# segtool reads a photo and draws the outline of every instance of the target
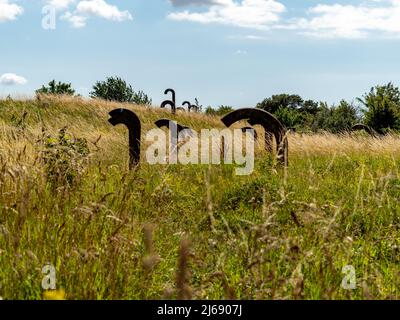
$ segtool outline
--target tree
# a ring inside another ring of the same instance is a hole
[[[257,108],[263,109],[273,114],[281,107],[293,109],[298,109],[302,107],[304,102],[304,101],[299,95],[279,94],[277,95],[272,95],[272,97],[264,99],[264,100],[256,105],[256,109]]]
[[[118,77],[109,77],[104,81],[100,81],[96,82],[90,95],[93,98],[98,98],[110,101],[125,102],[129,102],[144,105],[151,105],[152,101],[143,91],[135,92],[130,84],[128,84],[122,79]]]
[[[147,96],[143,91],[137,91],[139,92],[135,92],[133,96],[132,102],[139,105],[151,105],[152,103],[152,99]]]
[[[302,116],[301,112],[295,109],[292,109],[281,107],[275,112],[275,115],[280,122],[285,126],[288,128],[292,128],[297,126],[298,125],[302,122]]]
[[[284,125],[288,127],[293,127],[310,128],[318,111],[320,110],[319,103],[312,100],[304,100],[301,96],[294,94],[278,94],[265,99],[256,105],[256,108],[263,109],[275,115],[282,123]]]
[[[234,110],[233,107],[229,106],[226,106],[222,105],[217,108],[219,109],[215,109],[210,106],[207,107],[205,111],[206,114],[210,115],[223,116]]]
[[[216,115],[217,109],[216,111],[213,107],[209,106],[205,109],[205,114],[210,115]]]
[[[318,112],[315,117],[312,127],[313,131],[317,131],[319,129],[325,130],[334,133],[338,133],[350,130],[353,125],[359,121],[357,114],[357,109],[353,105],[349,103],[344,100],[342,100],[338,106],[328,107],[327,103],[322,103]]]
[[[307,100],[303,102],[300,108],[300,111],[313,115],[315,115],[319,110],[319,103],[312,100]]]
[[[36,94],[42,94],[61,95],[74,95],[75,91],[72,87],[71,83],[63,83],[59,81],[58,83],[54,80],[53,80],[49,82],[47,87],[43,85],[40,89],[36,90]]]
[[[390,82],[388,84],[371,88],[370,92],[365,94],[362,98],[356,99],[366,108],[362,111],[364,112],[364,123],[379,133],[383,133],[390,129],[398,129],[400,125],[400,90]]]

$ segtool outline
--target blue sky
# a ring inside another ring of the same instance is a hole
[[[368,91],[371,86],[391,81],[400,86],[400,0],[365,0],[361,1],[337,0],[148,0],[14,0],[0,0],[0,95],[29,96],[39,87],[53,79],[72,83],[77,91],[86,96],[95,82],[111,75],[121,76],[133,85],[134,89],[146,91],[157,105],[164,99],[163,90],[169,87],[176,88],[178,103],[186,100],[193,101],[196,96],[204,106],[231,105],[237,107],[253,106],[264,98],[277,93],[297,93],[305,98],[338,103],[342,98],[351,101]],[[42,20],[55,12],[55,29],[43,29]],[[42,8],[51,4],[50,10],[42,14]]]

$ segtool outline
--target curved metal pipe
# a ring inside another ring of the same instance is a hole
[[[189,113],[191,108],[191,103],[189,101],[185,101],[182,103],[182,106],[188,105],[187,106]]]
[[[155,125],[159,128],[165,127],[171,130],[172,126],[172,125],[176,125],[178,135],[181,131],[182,131],[186,129],[191,129],[187,127],[184,127],[176,122],[169,119],[160,119],[155,122]]]
[[[256,141],[258,139],[258,135],[255,129],[251,127],[244,127],[241,129],[243,133],[246,133],[247,130],[252,130],[253,132],[253,136]]]
[[[140,161],[141,133],[141,124],[140,120],[136,114],[132,111],[125,109],[119,109],[112,110],[109,114],[111,118],[107,121],[114,126],[121,124],[125,125],[128,129],[129,135],[129,168],[131,169],[138,165]]]
[[[166,89],[164,93],[166,96],[169,92],[170,93],[172,94],[172,100],[167,100],[163,102],[162,103],[160,107],[163,108],[164,108],[168,105],[170,106],[173,114],[177,113],[176,112],[176,95],[174,90],[172,89]]]
[[[275,136],[277,147],[277,155],[278,161],[282,163],[286,166],[288,165],[288,140],[286,136],[286,129],[275,116],[264,110],[255,108],[244,108],[233,111],[222,118],[221,121],[228,127],[237,122],[243,120],[247,120],[249,124],[253,126],[258,124],[264,127],[265,133],[265,137],[266,149],[268,150],[272,147],[271,140],[271,133]]]
[[[192,109],[195,109],[195,112],[198,112],[199,110],[199,109],[196,105],[192,105],[189,107],[189,111],[190,113]]]
[[[375,130],[374,130],[370,127],[364,124],[360,123],[359,123],[352,126],[351,131],[359,131],[363,130],[369,134],[375,136],[376,134]]]

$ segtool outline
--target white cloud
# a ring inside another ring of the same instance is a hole
[[[172,5],[177,7],[184,6],[196,5],[197,6],[208,5],[218,3],[218,0],[170,0],[170,1]]]
[[[14,20],[20,15],[23,13],[23,8],[20,6],[16,4],[12,3],[11,4],[9,0],[0,0],[0,22],[11,21],[9,20]]]
[[[87,17],[86,19],[86,17],[74,14],[70,13],[72,12],[67,11],[62,17],[61,15],[61,19],[70,22],[71,26],[74,28],[81,28],[86,26]]]
[[[126,10],[124,11],[120,11],[117,6],[108,4],[103,0],[88,0],[86,1],[80,1],[77,6],[76,10],[78,14],[84,14],[96,16],[104,18],[108,20],[119,21],[132,20],[132,16],[130,12]]]
[[[247,35],[246,34],[245,39],[252,40],[264,40],[267,38],[265,37],[253,35]]]
[[[332,5],[320,4],[310,9],[309,14],[313,17],[297,19],[292,25],[285,26],[290,29],[299,29],[305,34],[317,37],[332,38],[346,38],[350,39],[359,38],[365,38],[373,34],[393,36],[400,36],[400,0],[371,0],[359,5],[348,5],[334,4]]]
[[[239,2],[236,2],[232,0],[215,0],[213,4],[204,12],[191,12],[187,10],[179,12],[170,13],[167,17],[173,20],[184,21],[191,21],[205,24],[212,23],[216,23],[247,28],[262,29],[268,29],[272,24],[276,23],[280,20],[280,16],[285,10],[285,6],[276,0],[243,0]]]
[[[236,50],[235,53],[237,55],[247,55],[247,51],[245,50],[244,50],[238,49],[240,50]]]
[[[11,73],[6,73],[0,76],[0,84],[5,85],[23,85],[27,83],[27,81],[24,77],[16,75],[17,74]]]
[[[400,37],[400,0],[364,0],[359,4],[350,5],[337,3],[327,4],[322,0],[321,3],[308,9],[305,15],[286,20],[282,20],[282,14],[285,10],[285,6],[278,0],[169,0],[175,7],[187,5],[206,5],[206,9],[191,9],[170,13],[167,18],[179,21],[191,21],[205,24],[216,23],[241,27],[259,29],[284,29],[310,36],[324,38],[338,38],[353,39],[366,38],[371,36]],[[256,40],[263,37],[249,36],[248,40]],[[237,38],[244,39],[243,35]]]
[[[87,0],[78,2],[74,0],[48,0],[47,3],[51,5],[55,6],[55,8],[64,11],[64,13],[61,17],[61,19],[69,22],[73,28],[81,28],[86,26],[87,20],[91,17],[99,17],[103,18],[107,20],[115,21],[119,22],[133,19],[132,15],[129,11],[125,10],[125,11],[120,10],[117,6],[110,4],[103,0]],[[77,2],[76,6],[71,10],[66,10],[74,3]]]
[[[68,8],[69,6],[75,2],[75,0],[47,0],[46,3],[46,4],[51,6],[55,8],[57,10],[64,10]]]
[[[248,35],[232,35],[227,37],[228,39],[239,40],[267,40],[268,38],[264,36],[254,35],[250,34]]]

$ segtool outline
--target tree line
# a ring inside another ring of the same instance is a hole
[[[387,84],[375,86],[354,102],[350,102],[343,100],[337,105],[329,105],[325,102],[319,102],[312,100],[306,100],[296,94],[281,94],[273,95],[258,103],[255,107],[266,110],[276,116],[284,126],[304,132],[316,132],[321,130],[336,133],[350,130],[354,124],[363,123],[381,134],[400,130],[400,89],[391,82]],[[112,101],[134,103],[140,105],[152,105],[152,99],[142,91],[136,91],[124,80],[118,77],[109,77],[104,81],[98,81],[93,86],[90,97]],[[48,85],[36,90],[36,94],[67,95],[75,95],[75,91],[70,83],[57,82],[53,79]],[[235,109],[231,106],[222,105],[216,108],[209,106],[204,110],[204,114],[222,116]],[[196,97],[196,103],[201,111],[203,109]]]
[[[129,83],[119,77],[109,77],[104,81],[98,81],[94,84],[90,93],[90,98],[101,99],[111,101],[133,103],[141,105],[151,105],[152,101],[150,97],[142,91],[135,91]],[[52,95],[76,95],[71,83],[64,83],[59,81],[51,80],[46,87],[44,84],[40,89],[35,91],[37,95],[43,94]]]
[[[294,128],[298,131],[307,132],[328,131],[334,133],[338,133],[351,130],[356,123],[361,123],[373,129],[378,133],[383,134],[395,131],[400,131],[400,89],[391,82],[387,84],[373,87],[361,97],[352,102],[341,100],[338,105],[329,105],[325,102],[318,102],[311,100],[305,100],[301,96],[294,94],[277,94],[265,99],[254,107],[266,110],[274,115],[288,128]],[[211,107],[206,108],[205,112],[209,114],[222,115],[234,109],[228,106],[221,106],[215,109]]]

